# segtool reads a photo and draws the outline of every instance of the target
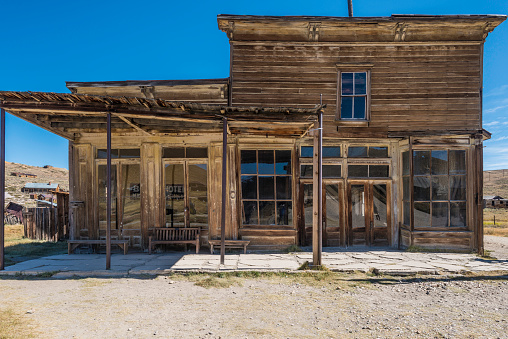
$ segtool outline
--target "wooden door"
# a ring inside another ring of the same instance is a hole
[[[344,242],[341,238],[342,218],[342,212],[343,186],[342,182],[330,181],[325,181],[323,184],[323,246],[339,246]],[[302,183],[301,191],[303,196],[301,197],[305,235],[305,245],[312,246],[313,208],[313,185],[310,183]]]
[[[202,162],[178,161],[173,161],[164,163],[165,215],[165,223],[166,227],[195,227],[208,228],[207,169],[207,164]]]
[[[385,181],[351,181],[348,186],[348,246],[361,245],[365,245],[370,246],[375,245],[386,246],[390,245],[390,225],[391,199],[389,182]]]

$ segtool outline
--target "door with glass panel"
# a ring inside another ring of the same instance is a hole
[[[129,240],[129,247],[141,247],[141,219],[140,164],[119,161],[115,161],[111,168],[111,198],[112,203],[111,224],[111,233],[112,239],[118,239]],[[98,172],[99,221],[99,234],[100,238],[106,238],[107,220],[107,204],[106,200],[107,188],[107,164],[99,163],[97,168]]]
[[[365,245],[369,246],[376,245],[388,246],[390,243],[390,205],[390,184],[386,181],[351,181],[348,186],[348,215],[348,245]]]
[[[343,195],[342,182],[323,182],[323,231],[322,235],[323,239],[323,246],[339,246],[344,244],[343,236],[341,236],[342,231],[341,226],[341,215],[342,211],[341,204],[343,200]],[[301,187],[305,228],[305,244],[309,246],[312,245],[313,213],[313,184],[309,183],[302,183]]]
[[[164,178],[165,216],[165,227],[199,227],[203,229],[208,229],[208,210],[207,187],[207,164],[204,162],[180,161],[166,161],[164,164]]]

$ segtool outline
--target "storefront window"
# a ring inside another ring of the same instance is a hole
[[[242,203],[242,225],[292,225],[292,175],[291,150],[241,150],[241,181]]]

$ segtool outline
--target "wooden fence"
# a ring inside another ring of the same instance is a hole
[[[68,217],[60,215],[57,208],[28,208],[26,212],[23,212],[24,236],[31,239],[50,241],[57,241],[68,237],[69,232]]]

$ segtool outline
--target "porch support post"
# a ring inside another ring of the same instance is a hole
[[[322,127],[323,114],[320,109],[318,119],[318,129],[314,133],[313,172],[313,215],[314,213],[313,222],[313,240],[312,244],[313,250],[313,266],[318,267],[322,265],[322,222],[323,218],[322,201],[323,196],[322,191]]]
[[[112,210],[111,205],[111,113],[108,113],[107,116],[107,190],[106,194],[107,198],[107,219],[106,242],[106,270],[109,270],[111,267],[111,214]]]
[[[222,167],[222,202],[221,225],[221,237],[220,260],[220,265],[224,265],[225,259],[225,232],[226,210],[226,201],[227,189],[226,191],[227,183],[227,129],[228,131],[227,124],[227,118],[224,116],[222,120],[223,124],[223,144]]]
[[[0,132],[0,189],[0,202],[1,210],[0,233],[0,270],[4,270],[5,258],[4,253],[4,247],[5,235],[4,231],[5,203],[5,111],[2,107],[0,115],[0,125],[1,123]]]

